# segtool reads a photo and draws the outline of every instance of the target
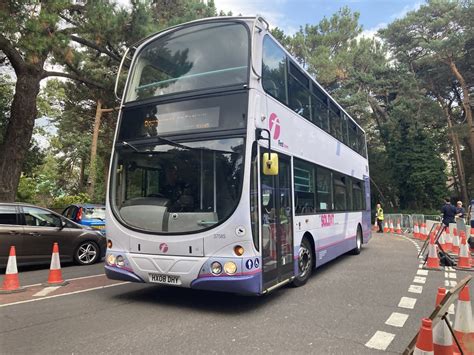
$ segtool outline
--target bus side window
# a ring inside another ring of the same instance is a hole
[[[316,177],[317,175],[317,194],[318,206],[317,211],[330,211],[333,209],[332,190],[332,174],[329,170],[322,168],[318,167]]]
[[[266,36],[264,40],[263,48],[262,71],[262,84],[265,91],[276,99],[285,104],[287,103],[286,74],[287,74],[286,55],[284,52],[270,37]]]
[[[295,211],[296,214],[309,214],[315,212],[315,179],[314,168],[312,164],[307,163],[294,159],[294,175],[295,205],[296,206]]]

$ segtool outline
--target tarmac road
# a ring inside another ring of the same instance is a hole
[[[92,276],[73,281],[68,285],[45,296],[32,296],[30,291],[16,295],[0,296],[0,352],[18,354],[30,353],[41,354],[72,353],[76,354],[105,353],[257,353],[294,354],[298,353],[341,354],[401,353],[417,331],[423,316],[428,316],[434,308],[437,287],[459,281],[470,273],[457,271],[420,271],[416,243],[400,236],[374,234],[374,238],[365,246],[359,256],[345,255],[316,271],[308,283],[302,288],[287,287],[261,297],[250,297],[160,286],[112,282],[99,275],[103,273],[102,264],[85,267],[68,266],[63,268],[64,279]],[[44,268],[20,270],[22,286],[45,282],[49,270]],[[398,307],[402,297],[416,300],[413,309]],[[397,326],[385,324],[391,316]],[[41,286],[30,288],[37,293]],[[407,318],[402,327],[399,319]],[[393,312],[402,314],[394,318]],[[471,284],[471,296],[474,289]]]

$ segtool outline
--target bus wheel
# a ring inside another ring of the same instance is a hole
[[[303,238],[299,249],[298,256],[298,274],[293,281],[293,286],[297,287],[302,286],[306,283],[311,275],[313,266],[313,253],[311,245],[307,238]]]
[[[356,246],[351,252],[352,255],[359,255],[361,251],[362,245],[362,234],[360,226],[357,229],[356,242]]]

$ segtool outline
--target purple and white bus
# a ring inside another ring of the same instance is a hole
[[[108,277],[114,279],[247,294],[263,294],[289,283],[299,287],[306,283],[314,269],[347,252],[359,254],[363,244],[371,238],[369,172],[364,131],[344,110],[289,54],[270,34],[267,22],[260,17],[219,17],[195,21],[170,28],[147,38],[135,45],[123,96],[113,150],[108,190],[106,226],[108,242],[105,270]]]

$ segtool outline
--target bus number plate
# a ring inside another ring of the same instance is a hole
[[[150,273],[149,274],[149,282],[155,283],[166,284],[177,285],[181,285],[180,277],[179,276],[169,275]]]

